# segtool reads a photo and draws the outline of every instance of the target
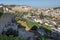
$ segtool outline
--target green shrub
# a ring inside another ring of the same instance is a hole
[[[36,22],[29,21],[27,20],[26,22],[29,27],[32,28],[34,26],[38,26],[38,23]]]
[[[16,36],[18,36],[18,31],[16,30],[14,30],[12,28],[8,29],[8,31],[6,33],[7,36],[11,35]]]
[[[54,18],[54,17],[46,15],[43,17],[48,18],[52,18],[50,19]]]
[[[46,30],[51,30],[51,27],[47,25],[43,25],[43,28],[48,29]]]
[[[2,11],[1,13],[0,11],[0,18],[3,14]]]
[[[37,26],[34,25],[31,29],[32,30],[37,30]]]
[[[42,20],[44,17],[43,13],[41,11],[41,14],[39,15]]]
[[[23,28],[25,27],[20,24],[18,24],[18,28]]]
[[[0,33],[0,40],[25,40],[25,38],[19,37],[15,37],[12,35],[7,36],[5,35],[1,35]]]
[[[43,36],[38,36],[37,40],[52,40],[50,38]]]

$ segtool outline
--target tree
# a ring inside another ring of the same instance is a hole
[[[22,12],[26,15],[28,15],[28,12]]]
[[[5,35],[1,35],[0,33],[0,40],[25,40],[25,38],[21,37],[15,37],[12,35],[7,36]]]
[[[43,13],[41,11],[41,14],[39,15],[42,20],[44,17]]]
[[[37,26],[34,25],[31,29],[32,30],[37,30]]]
[[[2,11],[1,13],[0,11],[0,18],[3,14]]]
[[[44,36],[38,36],[37,40],[46,40]]]
[[[9,36],[9,35],[18,36],[18,31],[14,30],[11,28],[7,30],[6,35]]]
[[[18,23],[18,28],[25,28],[23,25],[19,24]]]
[[[2,37],[4,36],[0,35],[0,40],[4,40],[3,39]]]
[[[14,36],[13,35],[9,35],[9,36],[8,40],[14,40]]]
[[[19,17],[20,16],[20,12],[16,11],[15,12],[16,17]]]

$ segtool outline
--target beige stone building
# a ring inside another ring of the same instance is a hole
[[[28,12],[31,8],[32,7],[22,6],[15,6],[17,7],[13,7],[12,10],[22,12]]]

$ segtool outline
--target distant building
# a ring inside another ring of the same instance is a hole
[[[12,10],[22,12],[28,12],[31,8],[32,7],[24,6],[16,6],[12,8]]]
[[[3,7],[4,6],[0,5],[0,12],[1,12],[5,11],[3,9]]]

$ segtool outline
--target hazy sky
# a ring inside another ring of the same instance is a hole
[[[40,7],[38,8],[42,7],[40,8],[52,7],[60,7],[60,0],[0,0],[0,4],[16,4],[23,5],[27,5],[35,7]]]

